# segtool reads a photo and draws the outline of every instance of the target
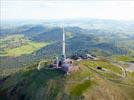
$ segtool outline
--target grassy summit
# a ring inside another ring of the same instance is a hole
[[[132,94],[134,93],[134,84],[133,73],[127,73],[126,77],[122,76],[122,70],[117,66],[107,61],[101,60],[94,61],[88,60],[83,60],[79,62],[75,62],[79,65],[80,69],[80,70],[68,76],[63,72],[59,70],[54,69],[50,69],[46,66],[48,65],[43,65],[41,69],[37,71],[38,62],[36,65],[36,63],[32,66],[25,68],[20,71],[16,73],[11,75],[0,82],[0,96],[2,100],[31,100],[29,99],[35,100],[39,99],[40,100],[64,100],[94,100],[133,100],[134,98]],[[96,69],[96,65],[106,69],[104,70],[100,70]]]

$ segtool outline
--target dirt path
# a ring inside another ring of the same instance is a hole
[[[127,77],[127,70],[126,69],[122,64],[118,63],[111,63],[114,65],[120,68],[121,68],[122,72],[123,72],[122,75],[123,78]]]
[[[134,88],[133,85],[124,83],[123,84],[121,80],[121,83],[119,79],[117,79],[117,82],[112,80],[113,79],[108,78],[105,76],[104,76],[98,72],[93,68],[92,68],[89,66],[85,65],[85,67],[87,67],[90,71],[94,72],[97,76],[107,81],[109,81],[113,83],[117,83],[118,85],[122,85]]]
[[[128,63],[128,67],[127,70],[132,71],[134,71],[134,63]]]
[[[41,66],[41,62],[42,64],[41,60],[38,64],[37,69],[40,70]]]

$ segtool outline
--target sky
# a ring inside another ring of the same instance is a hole
[[[50,19],[54,19],[73,18],[89,18],[106,19],[125,20],[134,20],[134,1],[111,1],[113,0],[109,1],[84,1],[80,0],[76,1],[38,1],[20,1],[22,0],[17,1],[13,0],[14,1],[1,0],[1,17],[0,15],[1,20],[18,19],[22,20],[22,19],[26,20],[27,19],[35,20]]]

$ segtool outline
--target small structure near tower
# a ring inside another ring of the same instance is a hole
[[[66,58],[66,50],[65,46],[66,48],[65,41],[65,35],[64,26],[62,27],[63,33],[62,46],[62,53],[60,58],[60,60],[57,56],[56,59],[53,64],[50,65],[50,67],[51,67],[63,70],[65,72],[68,74],[72,72],[76,71],[80,68],[79,67],[73,64],[73,60],[69,58]]]

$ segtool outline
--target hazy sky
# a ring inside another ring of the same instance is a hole
[[[82,17],[90,18],[109,19],[116,19],[120,20],[121,19],[130,20],[134,20],[134,1],[94,1],[16,1],[8,1],[2,0],[1,3],[1,19],[52,19],[71,18],[84,18]]]

